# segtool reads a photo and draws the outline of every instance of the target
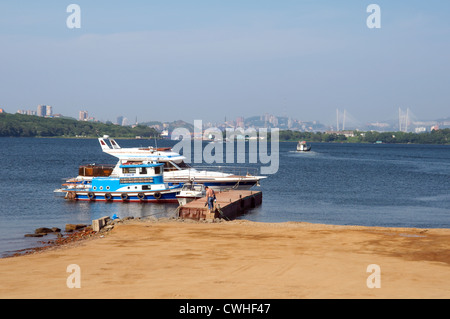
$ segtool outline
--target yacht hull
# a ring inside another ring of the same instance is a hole
[[[74,191],[67,191],[65,198],[70,200],[85,201],[115,202],[146,202],[177,203],[178,201],[176,195],[180,190],[173,190],[175,191],[149,192],[111,192],[107,193],[103,192]]]

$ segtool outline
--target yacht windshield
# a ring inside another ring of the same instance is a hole
[[[173,171],[185,169],[191,168],[190,166],[183,161],[180,162],[175,164],[174,162],[170,161],[164,163],[164,171]]]
[[[177,166],[184,169],[185,168],[190,168],[192,167],[183,161],[180,161],[182,162],[176,164]]]

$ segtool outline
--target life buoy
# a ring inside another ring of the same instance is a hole
[[[112,197],[111,193],[105,193],[105,195],[104,196],[107,201],[111,200],[112,198]]]
[[[128,194],[124,193],[123,193],[120,195],[122,200],[128,200]]]
[[[88,197],[90,200],[94,200],[95,198],[95,194],[92,192],[90,192],[88,193]]]
[[[137,197],[141,200],[143,200],[145,198],[145,194],[143,193],[138,193]]]
[[[154,198],[158,200],[159,199],[160,199],[162,195],[161,194],[160,192],[155,192],[153,196],[154,196]]]
[[[77,196],[75,192],[67,192],[66,197],[66,199],[72,200],[76,199]]]

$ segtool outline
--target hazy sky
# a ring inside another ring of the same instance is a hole
[[[323,123],[335,123],[336,109],[347,110],[347,114],[359,122],[380,121],[397,118],[399,108],[408,108],[420,120],[450,117],[450,1],[399,1],[241,0],[76,1],[45,1],[4,1],[0,3],[0,107],[12,113],[20,109],[35,109],[38,104],[52,105],[56,113],[77,117],[79,110],[86,110],[97,119],[114,121],[120,114],[133,121],[169,121],[181,119],[191,122],[195,119],[206,121],[219,121],[268,113],[305,120],[318,120]],[[373,2],[381,7],[381,29],[369,29],[365,21],[370,14],[365,9]],[[65,8],[73,2],[81,7],[81,28],[69,29],[65,22],[70,15]]]

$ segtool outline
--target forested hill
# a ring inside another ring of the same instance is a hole
[[[146,137],[150,137],[159,136],[159,133],[153,128],[147,126],[139,125],[133,128],[128,126],[121,126],[113,124],[106,124],[98,122],[92,122],[80,121],[69,118],[47,118],[29,115],[16,114],[0,113],[0,137],[75,137],[79,136],[92,137],[96,137],[104,135],[108,135],[116,137],[133,138],[137,136]]]
[[[80,121],[69,118],[47,118],[28,115],[0,113],[0,137],[75,137],[79,136],[86,137],[96,137],[104,135],[108,135],[118,138],[134,138],[139,135],[144,138],[155,137],[159,137],[159,133],[155,129],[145,125],[139,125],[133,128],[129,126],[121,126],[113,124],[106,124],[98,122],[92,122]],[[355,131],[353,137],[347,137],[343,135],[334,133],[310,132],[303,132],[287,130],[280,130],[279,135],[279,141],[295,141],[304,140],[308,142],[341,142],[364,143],[374,143],[378,142],[387,143],[441,144],[450,144],[450,129],[447,128],[425,133],[385,132],[365,132]]]
[[[279,132],[279,137],[280,141],[295,141],[304,140],[308,142],[333,142],[368,143],[385,143],[392,144],[396,143],[407,144],[450,144],[450,131],[449,127],[444,129],[434,130],[430,132],[421,133],[403,132],[379,132],[369,131],[367,132],[355,131],[354,136],[348,137],[342,134],[333,133],[311,132],[301,132],[288,130]]]

